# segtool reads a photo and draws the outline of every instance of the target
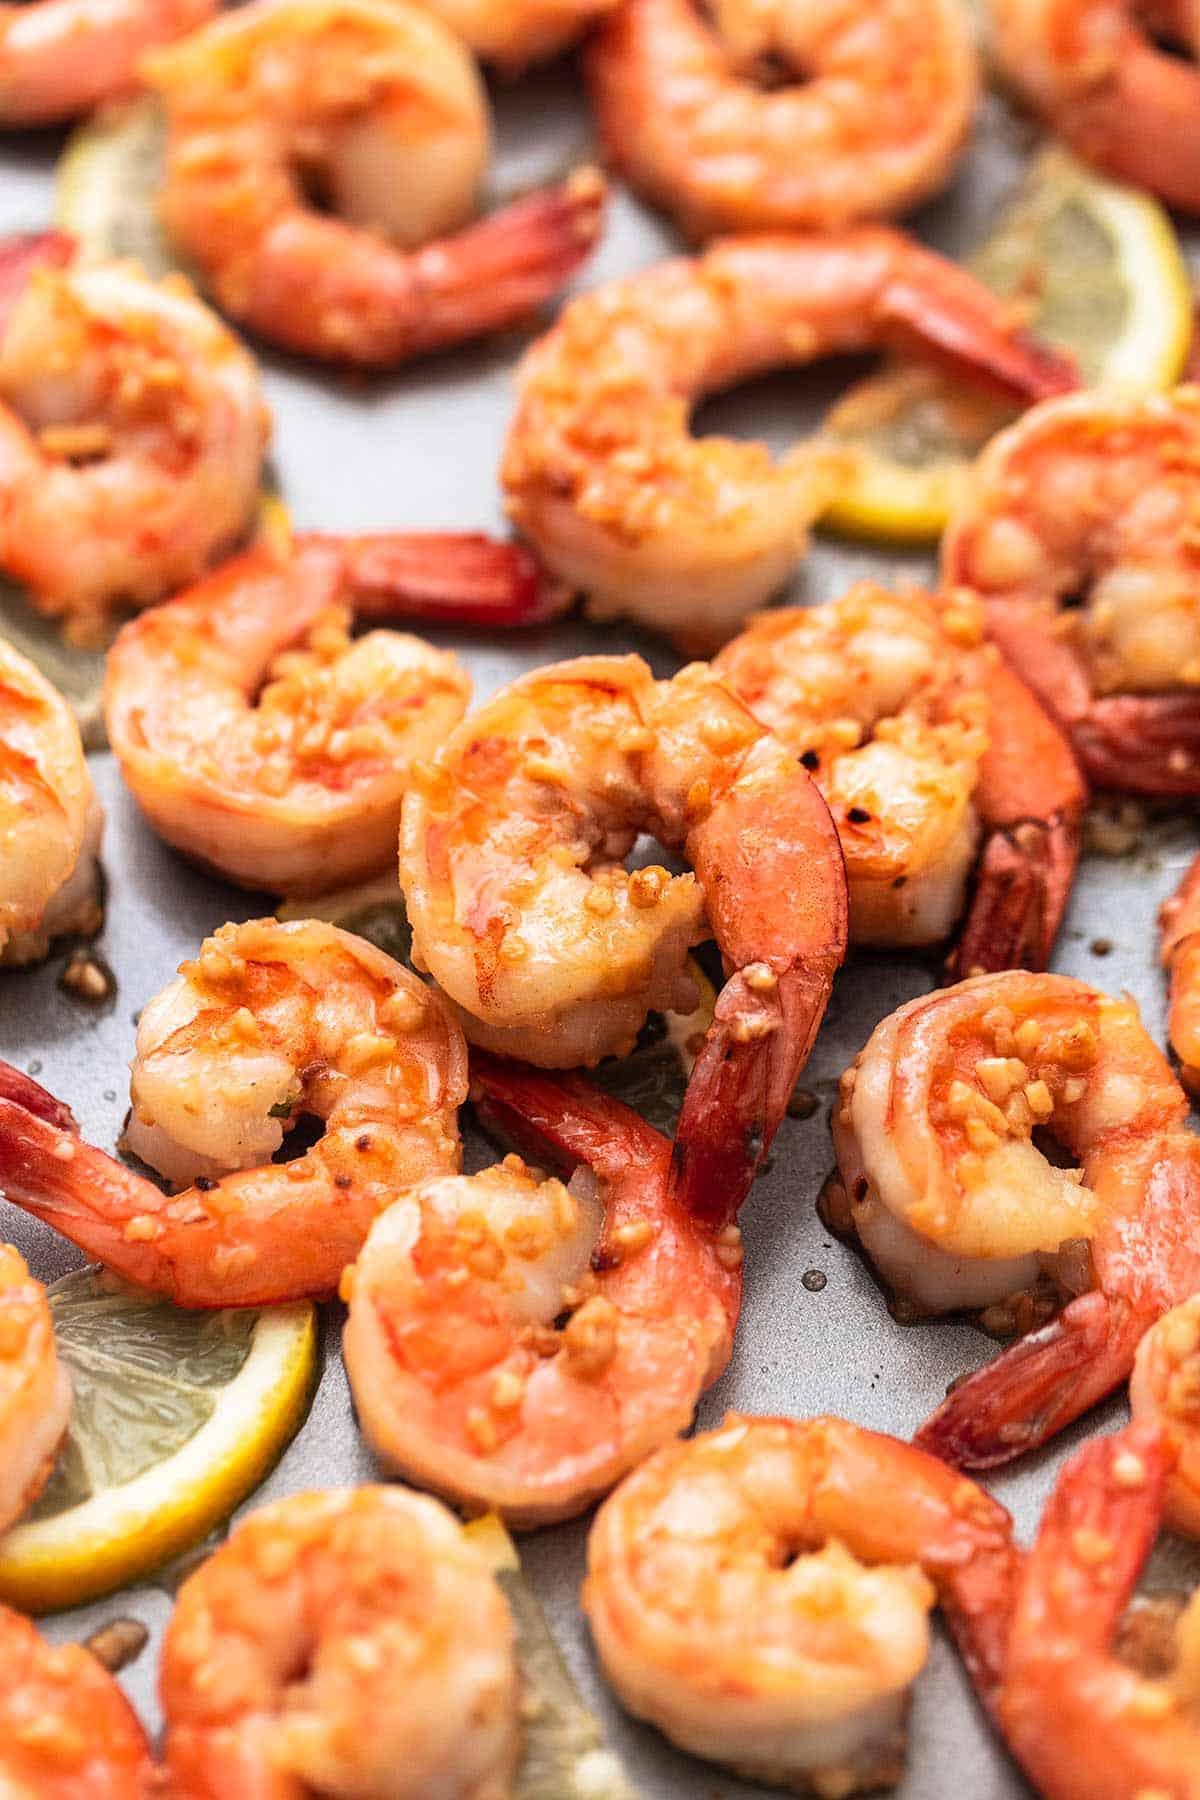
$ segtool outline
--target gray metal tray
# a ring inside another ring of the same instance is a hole
[[[974,1327],[950,1321],[905,1328],[893,1322],[864,1264],[822,1228],[813,1204],[832,1160],[826,1114],[838,1076],[883,1015],[936,981],[932,962],[857,957],[841,975],[805,1081],[825,1104],[809,1121],[788,1120],[743,1216],[747,1252],[745,1302],[731,1367],[700,1406],[699,1424],[711,1427],[730,1409],[799,1415],[827,1410],[907,1438],[956,1375],[991,1357],[996,1347]],[[509,413],[511,372],[523,341],[513,337],[417,366],[367,386],[268,357],[265,376],[277,420],[273,454],[283,494],[299,526],[334,531],[402,527],[502,527],[495,471]],[[89,1139],[112,1147],[124,1117],[135,1014],[214,927],[268,910],[261,900],[203,878],[156,839],[124,793],[110,755],[92,758],[108,817],[104,859],[111,887],[102,950],[119,980],[116,1001],[98,1014],[58,989],[59,965],[0,978],[0,1054],[36,1074],[74,1107]],[[1163,1035],[1163,984],[1156,960],[1155,911],[1200,843],[1194,817],[1181,814],[1156,825],[1129,858],[1086,858],[1055,964],[1060,970],[1136,996],[1150,1031]],[[524,1537],[520,1553],[571,1667],[647,1800],[669,1796],[746,1797],[763,1792],[677,1754],[653,1731],[626,1718],[604,1688],[577,1605],[587,1522]],[[955,1656],[941,1635],[917,1690],[903,1800],[1005,1800],[1029,1792],[978,1712]],[[499,192],[557,173],[587,147],[590,125],[580,88],[566,65],[497,91]],[[326,1309],[324,1373],[308,1423],[250,1505],[299,1489],[374,1478],[375,1468],[355,1429],[338,1350],[338,1309]],[[1017,170],[1021,137],[992,98],[983,107],[977,141],[951,193],[914,222],[923,237],[953,253],[976,242]],[[664,674],[675,665],[660,643],[572,619],[546,630],[486,645],[448,636],[472,670],[479,699],[526,667],[591,650],[641,649]],[[757,385],[705,407],[702,424],[784,444],[809,427],[846,372],[823,370]],[[150,1627],[153,1641],[121,1678],[148,1726],[157,1729],[157,1637],[172,1605],[166,1579],[44,1622],[55,1641],[81,1637],[116,1615],[136,1615]],[[47,223],[57,137],[0,138],[0,232]],[[1028,1539],[1061,1459],[1088,1432],[1113,1428],[1124,1415],[1116,1401],[991,1485]],[[581,281],[587,285],[631,270],[677,248],[669,229],[622,193],[615,196],[607,237]],[[796,578],[796,597],[831,598],[858,575],[922,578],[928,562],[821,542]],[[39,1277],[52,1280],[80,1262],[77,1252],[20,1212],[0,1202],[0,1230],[23,1249]],[[1150,1573],[1156,1585],[1195,1584],[1200,1562],[1192,1548],[1166,1540]]]

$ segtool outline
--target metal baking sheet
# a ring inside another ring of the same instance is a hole
[[[823,1103],[808,1121],[788,1120],[743,1215],[747,1255],[744,1311],[730,1369],[700,1405],[699,1424],[713,1426],[729,1408],[799,1416],[825,1410],[908,1437],[955,1376],[994,1355],[995,1345],[971,1325],[947,1321],[906,1328],[894,1323],[863,1263],[819,1224],[814,1200],[832,1162],[827,1113],[838,1075],[888,1010],[936,984],[933,962],[857,956],[841,975],[805,1081]],[[333,531],[418,527],[502,527],[495,471],[509,412],[512,368],[525,340],[513,336],[364,384],[267,356],[265,376],[276,419],[273,460],[297,525]],[[212,928],[268,910],[262,900],[203,878],[155,838],[123,791],[110,755],[95,755],[92,766],[109,814],[104,857],[110,883],[107,925],[99,947],[117,975],[116,999],[98,1014],[58,989],[59,964],[0,978],[0,1054],[37,1075],[74,1107],[89,1139],[111,1148],[124,1118],[136,1012]],[[1148,1029],[1162,1039],[1165,996],[1156,957],[1155,911],[1200,843],[1195,818],[1178,814],[1154,825],[1126,858],[1086,857],[1054,966],[1139,1000]],[[587,1520],[523,1537],[521,1556],[572,1669],[646,1800],[683,1796],[730,1800],[765,1793],[674,1752],[657,1733],[623,1716],[599,1675],[577,1605]],[[916,1691],[904,1800],[1010,1800],[1029,1791],[979,1714],[954,1654],[941,1634]],[[497,91],[497,194],[555,174],[587,149],[590,121],[569,63]],[[355,1429],[338,1350],[339,1312],[325,1309],[324,1371],[310,1418],[276,1470],[247,1506],[299,1489],[373,1478],[377,1472]],[[921,236],[954,254],[975,242],[1017,171],[1024,136],[992,98],[984,103],[976,142],[950,194],[913,221]],[[479,699],[526,667],[591,650],[640,649],[663,674],[675,665],[669,650],[618,625],[599,631],[574,618],[541,632],[484,644],[447,636],[471,669]],[[840,367],[764,382],[705,406],[700,425],[766,438],[779,448],[806,429],[848,376]],[[121,1678],[148,1726],[157,1730],[157,1639],[173,1600],[170,1576],[44,1623],[55,1641],[81,1637],[116,1615],[135,1615],[151,1627],[152,1642]],[[0,137],[0,231],[42,226],[50,216],[56,136]],[[858,575],[916,579],[930,572],[927,560],[820,541],[796,579],[794,598],[832,598]],[[1116,1400],[1091,1415],[1052,1448],[990,1482],[1028,1540],[1062,1457],[1088,1432],[1115,1428],[1125,1411]],[[627,272],[678,247],[669,229],[621,192],[614,197],[607,236],[580,286]],[[39,1277],[53,1280],[81,1261],[76,1251],[16,1210],[0,1203],[0,1229],[23,1249]],[[1182,1543],[1165,1539],[1150,1573],[1154,1585],[1193,1585],[1200,1576],[1200,1557]]]

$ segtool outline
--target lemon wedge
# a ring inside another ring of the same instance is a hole
[[[1097,175],[1056,145],[1040,153],[994,230],[970,261],[971,269],[987,286],[1022,309],[1030,329],[1058,348],[1071,351],[1087,384],[1146,392],[1168,388],[1179,378],[1194,330],[1191,288],[1182,252],[1167,214],[1155,200]],[[846,535],[908,545],[935,542],[963,497],[971,462],[991,435],[1014,415],[1004,403],[967,387],[943,371],[896,362],[848,390],[823,423],[820,440],[844,453],[846,474],[821,524]]]
[[[56,173],[55,223],[76,238],[81,255],[88,260],[132,258],[154,277],[180,267],[159,222],[156,197],[162,178],[165,143],[165,117],[156,98],[144,96],[103,107],[71,134]]]
[[[317,1370],[315,1309],[308,1303],[258,1311],[189,1312],[129,1288],[102,1270],[90,1268],[68,1276],[48,1290],[59,1355],[70,1371],[74,1395],[70,1426],[50,1482],[26,1518],[0,1540],[0,1598],[32,1614],[78,1605],[125,1586],[201,1540],[262,1480],[292,1438],[306,1413]]]

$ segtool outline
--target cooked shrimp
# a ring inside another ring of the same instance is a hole
[[[364,366],[385,366],[513,324],[554,294],[589,253],[600,231],[604,186],[590,169],[468,228],[488,150],[486,100],[470,54],[434,16],[405,0],[255,0],[148,60],[146,67],[167,104],[168,144],[162,211],[168,231],[230,314],[276,344],[301,353]],[[306,182],[330,198],[336,216],[317,210],[307,197]]]
[[[586,59],[590,90],[608,157],[637,190],[676,217],[695,238],[717,230],[834,229],[904,211],[946,185],[964,145],[980,86],[971,20],[959,0],[722,0],[707,14],[692,0],[627,0],[592,39]],[[770,86],[756,76],[765,66],[774,78]]]
[[[594,20],[611,10],[620,0],[498,0],[423,0],[423,4],[437,15],[478,56],[497,65],[507,74],[515,74],[531,63],[553,56],[580,37]]]
[[[899,1441],[829,1417],[800,1420],[729,1415],[720,1429],[665,1446],[641,1465],[601,1507],[590,1534],[582,1600],[605,1672],[625,1706],[689,1752],[798,1792],[840,1796],[895,1782],[902,1775],[908,1692],[928,1657],[928,1609],[939,1600],[985,1700],[994,1698],[1003,1660],[1004,1632],[1020,1561],[1005,1508],[943,1464]]]
[[[999,1711],[1011,1747],[1044,1800],[1200,1800],[1200,1607],[1194,1599],[1176,1627],[1177,1665],[1167,1680],[1148,1680],[1110,1654],[1118,1625],[1158,1531],[1172,1454],[1160,1430],[1138,1421],[1115,1436],[1092,1439],[1065,1466],[1045,1511],[1036,1544],[1026,1560],[1016,1598]]]
[[[1200,1095],[1200,857],[1196,857],[1187,871],[1178,889],[1161,909],[1162,959],[1170,974],[1171,994],[1168,1033],[1171,1046],[1180,1064],[1180,1079],[1192,1095]]]
[[[1015,89],[1078,153],[1119,178],[1155,192],[1172,205],[1191,212],[1200,211],[1200,70],[1157,46],[1150,34],[1152,26],[1165,26],[1194,53],[1200,48],[1200,30],[1192,8],[1175,0],[1152,8],[1135,0],[990,0],[994,45],[1001,68]]]
[[[1014,972],[982,976],[912,1001],[883,1021],[844,1078],[833,1132],[851,1225],[884,1280],[922,1313],[1004,1306],[1048,1278],[1073,1298],[1053,1324],[1024,1338],[985,1368],[960,1382],[918,1435],[917,1442],[955,1462],[989,1467],[1045,1441],[1127,1378],[1138,1341],[1150,1323],[1200,1285],[1200,1245],[1190,1224],[1200,1193],[1200,1141],[1184,1129],[1187,1101],[1128,998],[1116,999],[1067,977]],[[1042,1150],[1048,1134],[1081,1166],[1059,1167]]]
[[[46,955],[53,937],[69,932],[94,933],[100,924],[98,851],[104,816],[95,797],[76,723],[66,701],[30,662],[0,638],[0,965],[30,962]]]
[[[729,975],[687,1090],[676,1141],[686,1205],[710,1221],[732,1219],[780,1121],[820,1023],[846,943],[846,888],[836,831],[820,793],[790,753],[700,664],[658,683],[640,657],[587,657],[535,671],[508,686],[464,722],[410,788],[403,807],[400,864],[416,955],[457,1007],[472,1042],[547,1067],[570,1067],[628,1053],[650,1009],[689,1012],[696,1002],[686,954],[696,940],[715,935]],[[627,874],[622,862],[642,830],[685,854],[696,872],[674,876],[658,865]]]
[[[20,1253],[10,1245],[0,1243],[0,1532],[8,1528],[37,1497],[50,1474],[71,1410],[71,1385],[66,1371],[57,1360],[51,1316],[41,1284],[33,1280]]]
[[[1038,397],[1073,384],[1062,359],[1010,329],[1004,308],[968,274],[898,233],[878,226],[826,238],[751,238],[719,242],[698,258],[673,260],[605,286],[573,302],[520,366],[518,404],[501,467],[510,515],[557,574],[584,591],[597,618],[625,614],[668,634],[689,653],[706,653],[733,634],[747,614],[782,585],[805,550],[808,528],[835,492],[842,466],[829,452],[802,443],[776,464],[764,445],[688,435],[688,411],[703,395],[772,369],[904,337],[1015,392]]]
[[[496,1580],[453,1516],[431,1498],[397,1488],[365,1487],[293,1495],[253,1512],[182,1586],[165,1635],[160,1682],[166,1726],[165,1758],[172,1792],[197,1800],[297,1800],[315,1794],[393,1800],[503,1800],[510,1794],[520,1743],[520,1700],[511,1617]]]
[[[577,1077],[558,1080],[482,1058],[472,1061],[472,1096],[484,1115],[524,1147],[573,1175],[570,1186],[532,1173],[516,1154],[482,1174],[429,1180],[380,1215],[342,1289],[350,1305],[343,1350],[362,1430],[386,1466],[475,1510],[496,1509],[516,1526],[533,1526],[577,1514],[650,1451],[689,1425],[699,1397],[728,1362],[740,1303],[742,1253],[736,1224],[710,1228],[688,1213],[670,1191],[671,1144],[636,1114]]]
[[[991,441],[976,466],[968,500],[943,541],[942,578],[983,596],[993,636],[1010,662],[1070,733],[1085,771],[1099,785],[1138,793],[1200,794],[1200,542],[1197,538],[1196,474],[1200,466],[1200,386],[1182,386],[1166,394],[1127,399],[1092,392],[1045,403]]]
[[[369,943],[321,922],[269,920],[222,928],[141,1015],[131,1083],[132,1110],[124,1144],[184,1191],[171,1200],[149,1181],[13,1099],[0,1099],[0,1191],[127,1279],[191,1307],[254,1305],[333,1293],[375,1216],[410,1185],[460,1167],[455,1111],[466,1095],[466,1056],[461,1034],[437,995]],[[271,1162],[288,1130],[306,1115],[324,1122],[324,1134],[306,1153],[283,1165]]]
[[[41,125],[68,120],[136,86],[139,60],[146,51],[196,28],[214,12],[218,0],[67,0],[40,0],[34,5],[5,4],[0,11],[0,128]]]
[[[16,1800],[149,1800],[158,1791],[150,1745],[119,1685],[90,1652],[78,1644],[50,1646],[23,1615],[0,1606],[0,1791]]]
[[[923,945],[945,941],[961,917],[973,868],[979,872],[957,962],[966,969],[1045,966],[1067,900],[1078,852],[1084,790],[1069,746],[1029,691],[984,649],[982,609],[976,604],[945,603],[915,590],[897,596],[871,582],[860,582],[837,602],[765,612],[717,655],[712,668],[808,767],[831,807],[846,859],[852,941],[880,945]]]
[[[379,630],[352,641],[353,620],[404,612],[413,541],[387,539],[307,539],[282,551],[262,547],[223,567],[193,590],[129,623],[108,658],[105,695],[108,735],[127,783],[157,831],[176,847],[242,885],[293,894],[321,892],[378,874],[394,855],[401,802],[414,759],[429,757],[467,710],[471,682],[456,658],[410,636]],[[504,545],[491,548],[502,579],[511,554]],[[426,554],[436,575],[439,549],[430,542]]]
[[[1143,1419],[1162,1427],[1178,1458],[1167,1492],[1167,1518],[1175,1529],[1200,1538],[1200,1295],[1195,1295],[1162,1316],[1141,1338],[1130,1379],[1130,1399],[1134,1420]]]
[[[52,267],[36,241],[18,246],[0,306],[0,568],[27,585],[32,603],[45,613],[65,616],[73,635],[95,638],[113,609],[151,602],[198,575],[214,557],[244,534],[254,513],[269,422],[255,365],[246,351],[178,276],[154,283],[130,265],[116,263],[65,269]],[[48,240],[50,259],[62,260],[61,239]]]

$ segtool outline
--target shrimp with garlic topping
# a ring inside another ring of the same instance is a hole
[[[149,1742],[119,1684],[87,1649],[77,1644],[50,1645],[22,1614],[0,1606],[0,1788],[15,1800],[150,1800],[161,1791]]]
[[[824,799],[792,755],[703,664],[658,683],[640,657],[587,657],[537,670],[511,683],[459,726],[426,770],[418,771],[404,803],[399,866],[417,958],[455,1005],[473,1044],[546,1067],[593,1066],[607,1055],[626,1055],[650,1010],[689,1012],[696,1002],[687,964],[690,944],[715,935],[728,974],[709,1033],[691,1074],[675,1143],[683,1203],[712,1222],[732,1219],[780,1121],[816,1034],[846,943],[846,889],[841,849]],[[643,830],[689,858],[695,872],[675,876],[659,865],[627,872],[623,861]]]
[[[1127,1379],[1141,1334],[1168,1308],[1200,1286],[1200,1244],[1191,1225],[1200,1193],[1200,1141],[1185,1129],[1187,1098],[1141,1024],[1135,1005],[1063,976],[1017,972],[981,976],[910,1002],[884,1020],[843,1078],[834,1136],[849,1225],[884,1280],[918,1312],[934,1314],[962,1308],[1007,1309],[1048,1282],[1069,1301],[1057,1317],[960,1382],[917,1434],[916,1442],[953,1462],[979,1468],[1001,1463],[1044,1442]],[[1048,1137],[1066,1154],[1050,1159]]]
[[[343,1350],[360,1423],[368,1441],[388,1467],[474,1510],[494,1509],[516,1526],[529,1527],[576,1515],[658,1445],[689,1426],[699,1397],[728,1362],[740,1303],[742,1251],[736,1224],[713,1228],[690,1215],[670,1190],[670,1143],[636,1114],[577,1077],[555,1079],[489,1059],[472,1057],[472,1096],[485,1119],[539,1160],[573,1173],[569,1185],[533,1172],[516,1154],[481,1174],[433,1179],[410,1191],[377,1220],[342,1288],[349,1305]]]
[[[897,595],[864,580],[839,599],[805,608],[777,608],[758,617],[714,658],[713,669],[798,756],[828,800],[846,859],[852,942],[891,946],[926,945],[946,940],[967,912],[951,968],[971,973],[1003,967],[1045,967],[1067,902],[1078,855],[1085,791],[1068,741],[1025,686],[984,645],[983,608],[968,597],[940,598],[914,590]]]
[[[1169,1041],[1180,1065],[1180,1079],[1193,1096],[1200,1095],[1200,856],[1191,863],[1175,893],[1165,902],[1161,910],[1161,955],[1170,977]]]
[[[132,1107],[124,1145],[183,1191],[168,1199],[154,1184],[19,1100],[0,1097],[0,1191],[128,1280],[193,1308],[257,1305],[333,1294],[377,1215],[409,1186],[461,1166],[456,1111],[466,1094],[466,1054],[461,1032],[436,993],[368,942],[322,922],[266,919],[222,928],[141,1013],[131,1084]],[[287,1163],[271,1162],[289,1130],[306,1116],[322,1121],[325,1131],[311,1148]]]
[[[894,1783],[902,1776],[908,1694],[929,1654],[929,1609],[938,1600],[984,1701],[993,1702],[1003,1666],[1005,1628],[1019,1563],[1007,1512],[974,1484],[908,1444],[830,1417],[799,1420],[729,1415],[721,1428],[663,1447],[633,1472],[599,1510],[590,1534],[582,1602],[603,1668],[624,1705],[689,1752],[798,1793],[841,1796]]]

